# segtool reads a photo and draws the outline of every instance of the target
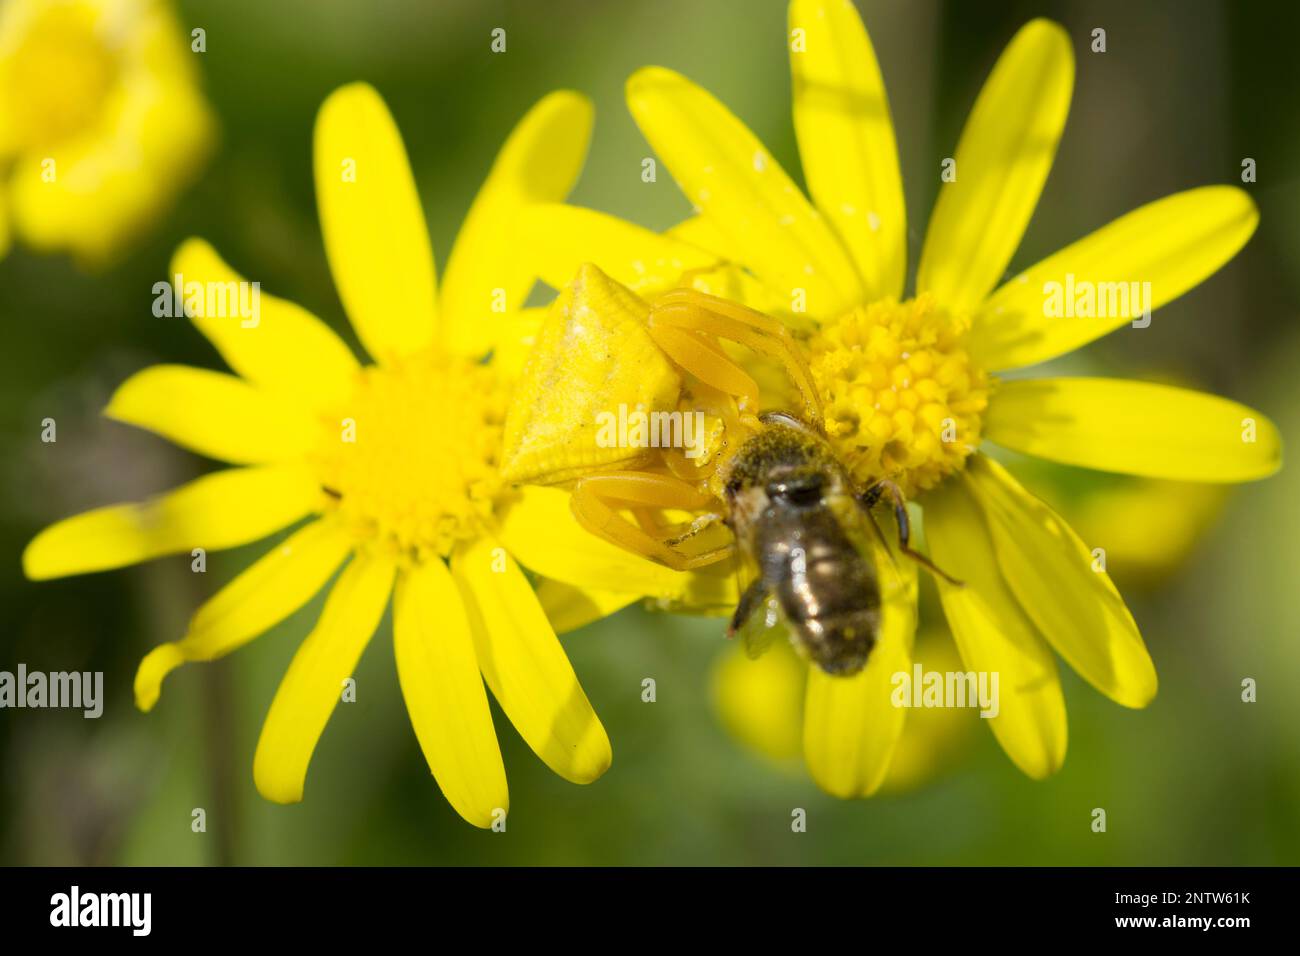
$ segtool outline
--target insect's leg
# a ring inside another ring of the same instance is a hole
[[[859,502],[864,508],[869,509],[875,506],[884,492],[884,482],[878,481],[866,489],[859,497]]]
[[[765,601],[768,595],[768,591],[764,580],[760,577],[750,583],[742,594],[727,629],[727,637],[732,638],[751,616]]]
[[[697,554],[690,554],[673,547],[671,541],[655,535],[624,517],[620,512],[624,507],[697,511],[709,507],[713,502],[712,497],[699,491],[688,483],[670,476],[643,472],[619,472],[585,477],[577,482],[570,500],[571,510],[581,525],[593,535],[678,571],[692,570],[721,560],[733,553],[731,544]]]
[[[754,351],[778,360],[799,390],[804,402],[804,412],[815,424],[821,420],[820,397],[800,347],[783,323],[766,315],[729,301],[690,289],[675,289],[659,298],[651,308],[650,325],[652,336],[655,329],[671,328],[700,332],[735,342]]]
[[[692,539],[711,529],[725,524],[725,519],[717,513],[709,513],[700,516],[690,523],[684,530],[668,539],[666,543],[671,546],[675,546]]]
[[[874,524],[875,519],[871,512],[871,506],[879,500],[882,495],[887,493],[890,497],[898,529],[898,546],[900,551],[920,564],[934,574],[943,578],[951,584],[961,587],[963,583],[938,567],[927,557],[910,548],[910,520],[901,490],[896,483],[887,479],[882,479],[873,484],[859,498],[859,502]],[[877,524],[876,531],[881,532]]]

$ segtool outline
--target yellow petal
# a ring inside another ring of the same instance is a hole
[[[668,597],[647,600],[647,606],[657,611],[719,617],[731,617],[740,598],[740,576],[734,562],[724,561],[684,574],[682,589]]]
[[[118,388],[104,412],[107,417],[153,431],[181,446],[219,460],[240,464],[286,461],[304,456],[313,445],[316,430],[313,420],[302,408],[278,399],[237,377],[222,373],[179,365],[156,365],[135,374]]]
[[[642,595],[618,591],[608,591],[591,588],[584,588],[548,579],[544,579],[538,583],[536,594],[545,614],[557,634],[564,634],[611,615],[638,600]]]
[[[950,707],[923,707],[909,709],[900,739],[879,794],[899,794],[916,790],[960,767],[971,752],[970,740],[981,721],[976,712],[968,708]],[[946,674],[965,670],[960,655],[949,632],[944,628],[921,628],[913,650],[914,666],[920,665],[923,673],[938,671]]]
[[[665,234],[673,239],[688,243],[710,253],[719,258],[725,258],[728,251],[728,241],[725,233],[720,230],[711,218],[701,215],[695,215],[666,230]]]
[[[791,331],[811,331],[817,321],[805,312],[791,310],[799,307],[799,302],[788,295],[776,294],[742,266],[727,262],[722,262],[714,267],[685,272],[672,286],[692,288],[700,292],[729,300],[781,320]],[[726,342],[723,347],[734,355],[750,356],[754,353]],[[648,294],[654,290],[652,286],[646,290]],[[756,362],[770,361],[760,358]],[[782,369],[779,374],[786,375]]]
[[[870,796],[879,788],[886,775],[903,726],[906,710],[892,703],[896,673],[910,673],[916,622],[917,576],[913,562],[890,558],[890,552],[876,541],[874,547],[882,594],[882,617],[877,642],[864,669],[852,677],[830,676],[816,666],[809,667],[804,716],[803,747],[809,770],[817,784],[832,795],[843,798]]]
[[[29,579],[39,580],[123,567],[165,555],[195,549],[220,550],[256,541],[300,519],[318,504],[321,492],[313,474],[304,466],[274,465],[231,469],[210,474],[141,503],[107,506],[65,519],[44,529],[29,543],[23,554],[24,572]]]
[[[658,234],[588,208],[552,205],[531,208],[524,216],[524,228],[529,230],[531,255],[542,256],[542,277],[552,285],[561,280],[567,286],[584,263],[594,263],[647,299],[681,285],[747,306],[767,315],[777,316],[793,329],[811,325],[806,314],[789,312],[793,303],[788,294],[776,294],[745,269],[727,259],[727,240],[704,216],[696,216]]]
[[[906,265],[906,212],[896,144],[885,89],[872,44],[858,14],[850,0],[792,0],[789,11],[790,28],[804,30],[804,49],[790,54],[793,79],[794,119],[802,164],[812,198],[848,248],[862,277],[867,300],[902,296]]]
[[[963,131],[955,156],[955,180],[943,183],[927,229],[917,277],[918,292],[932,292],[949,310],[968,310],[978,305],[1002,276],[1023,235],[1048,174],[1067,115],[1073,85],[1074,61],[1069,36],[1059,25],[1039,18],[1022,27],[1002,55],[981,91]]]
[[[579,524],[569,508],[570,493],[554,487],[524,486],[519,491],[518,499],[502,513],[498,532],[503,544],[524,566],[543,576],[578,586],[655,596],[667,596],[678,593],[686,586],[686,575],[651,562],[592,535]]]
[[[525,741],[554,772],[573,783],[588,783],[600,777],[610,765],[612,755],[609,741],[531,587],[512,558],[488,539],[478,539],[453,553],[452,571],[464,594],[474,628],[479,666],[497,701]]]
[[[325,100],[316,119],[313,153],[318,208],[328,261],[342,302],[362,344],[375,360],[381,362],[425,348],[435,339],[437,318],[434,260],[423,212],[400,132],[380,95],[369,84],[355,83],[338,89]]]
[[[717,263],[717,257],[690,244],[593,210],[562,204],[546,204],[532,207],[522,216],[520,240],[535,264],[540,278],[556,289],[563,289],[571,283],[585,262],[594,262],[610,277],[643,296],[675,287],[685,271],[707,269]]]
[[[211,341],[231,369],[250,382],[317,408],[345,399],[359,366],[348,346],[319,319],[293,303],[260,292],[257,321],[226,315],[190,314],[193,324]],[[195,282],[206,288],[235,289],[246,280],[227,265],[207,242],[192,237],[179,247],[171,260],[171,277],[181,276],[182,289]]]
[[[787,640],[777,639],[767,651],[757,658],[751,658],[736,640],[720,654],[714,664],[710,683],[713,706],[724,728],[743,745],[762,756],[776,762],[795,761],[802,752],[802,719],[805,686],[808,682],[809,666],[796,655]]]
[[[320,736],[342,693],[344,680],[352,677],[364,649],[383,616],[394,579],[394,566],[384,559],[359,555],[347,566],[331,590],[317,624],[299,648],[281,682],[264,723],[254,757],[254,782],[261,796],[278,804],[301,801],[308,765]]]
[[[470,622],[455,583],[442,560],[432,560],[400,574],[394,598],[394,634],[397,671],[407,710],[425,758],[446,799],[467,822],[486,829],[509,809],[505,771],[475,653]]]
[[[1057,378],[1003,382],[990,405],[984,425],[984,437],[1013,450],[1068,464],[1147,477],[1206,482],[1236,482],[1268,477],[1281,467],[1281,437],[1271,421],[1254,410],[1226,399],[1187,389],[1142,382],[1093,378]]]
[[[505,382],[513,384],[521,375],[537,337],[547,311],[546,307],[531,307],[499,316],[498,330],[490,365]]]
[[[783,298],[792,299],[800,288],[806,292],[806,311],[813,316],[831,316],[864,299],[864,288],[852,262],[833,231],[753,134],[714,97],[682,76],[661,67],[641,69],[628,81],[628,104],[640,128],[689,199],[727,238],[730,258],[745,265]]]
[[[145,657],[137,672],[134,687],[136,706],[143,711],[150,711],[159,697],[163,677],[184,662],[215,660],[243,646],[303,606],[317,593],[350,552],[354,540],[334,522],[321,520],[312,522],[283,541],[210,598],[196,611],[182,640],[161,645]]]
[[[520,255],[523,246],[516,235],[519,214],[528,204],[563,201],[575,183],[585,160],[593,121],[593,109],[587,97],[568,91],[557,91],[543,98],[519,122],[504,145],[457,235],[446,269],[441,296],[448,345],[459,354],[477,357],[489,351],[497,337],[502,305],[508,311],[522,308],[537,274],[530,254]]]
[[[969,336],[969,349],[987,368],[1008,369],[1032,365],[1072,351],[1135,319],[1145,324],[1144,309],[1155,310],[1199,284],[1230,260],[1252,235],[1258,222],[1258,210],[1249,195],[1235,187],[1209,186],[1178,193],[1140,207],[1034,265],[998,289],[980,309]]]
[[[1156,672],[1137,627],[1121,596],[1086,545],[1056,512],[1021,487],[998,463],[978,454],[970,459],[963,473],[967,488],[984,513],[1002,576],[1016,600],[1055,650],[1085,679],[1104,694],[1126,707],[1143,707],[1154,697],[1157,687]]]
[[[1054,657],[1035,625],[1025,614],[999,572],[993,543],[979,507],[962,480],[945,482],[924,500],[925,533],[933,562],[964,583],[957,587],[935,576],[945,614],[964,663],[971,672],[997,675],[997,713],[984,719],[1009,757],[1028,775],[1039,780],[1060,769],[1065,757],[1067,742],[1066,708]]]

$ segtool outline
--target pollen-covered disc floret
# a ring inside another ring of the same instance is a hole
[[[366,547],[377,548],[400,559],[419,560],[437,555],[447,556],[456,542],[480,534],[502,487],[498,474],[498,458],[507,398],[489,366],[430,352],[359,371],[351,398],[339,406],[337,421],[330,421],[314,458],[332,507]]]
[[[902,302],[888,300],[858,308],[822,325],[809,342],[811,370],[823,400],[825,429],[854,478],[864,486],[882,478],[894,479],[908,496],[932,487],[959,467],[979,443],[982,414],[987,404],[988,377],[971,362],[963,344],[968,322],[941,309],[928,294]]]

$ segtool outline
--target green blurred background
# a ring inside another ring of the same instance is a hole
[[[724,644],[721,622],[625,612],[564,639],[571,658],[615,745],[613,768],[593,786],[574,787],[548,772],[496,711],[512,796],[508,833],[481,832],[463,823],[441,798],[421,756],[397,689],[387,621],[363,657],[357,703],[339,706],[314,757],[303,804],[280,808],[257,797],[250,772],[257,733],[280,677],[319,609],[318,601],[228,660],[178,671],[152,715],[135,712],[130,689],[137,662],[152,646],[180,635],[190,612],[266,546],[213,556],[206,575],[191,574],[187,555],[127,570],[35,585],[22,579],[18,555],[37,529],[76,510],[165,490],[210,466],[161,440],[97,416],[115,384],[154,361],[219,367],[215,353],[186,322],[151,315],[152,291],[178,241],[198,233],[269,291],[306,305],[354,343],[328,274],[315,213],[309,153],[316,107],[336,85],[365,78],[385,95],[405,136],[441,266],[463,213],[506,133],[531,103],[556,86],[585,91],[598,105],[594,147],[575,200],[664,228],[689,212],[668,176],[643,184],[640,159],[650,154],[622,105],[622,81],[642,64],[671,65],[706,85],[750,125],[798,180],[782,0],[638,0],[618,3],[455,0],[231,0],[180,4],[181,22],[208,30],[202,80],[222,123],[222,142],[203,179],[141,245],[100,275],[17,249],[0,265],[0,455],[0,670],[104,670],[106,710],[98,722],[58,710],[0,710],[0,862],[30,864],[680,864],[1300,864],[1300,620],[1294,601],[1300,557],[1300,494],[1288,472],[1211,501],[1189,494],[1194,543],[1152,563],[1113,552],[1110,567],[1141,625],[1161,677],[1160,695],[1146,711],[1125,711],[1064,670],[1071,736],[1066,767],[1047,783],[1023,778],[978,723],[926,787],[866,801],[841,802],[820,793],[800,769],[779,769],[748,753],[722,730],[710,704],[710,671]],[[913,269],[939,176],[981,82],[1018,25],[1040,13],[1059,19],[1075,39],[1078,79],[1058,160],[1012,271],[1146,201],[1195,185],[1238,181],[1243,157],[1257,160],[1261,228],[1242,254],[1202,287],[1162,310],[1148,330],[1123,329],[1058,368],[1185,381],[1232,397],[1273,415],[1292,449],[1300,447],[1300,197],[1294,33],[1268,5],[1222,2],[932,3],[883,0],[861,4],[889,90],[908,193]],[[1072,517],[1132,483],[1042,467],[1026,479]],[[1139,510],[1121,523],[1137,542],[1149,541]],[[1092,28],[1107,29],[1108,53],[1088,52]],[[508,30],[508,53],[489,52],[492,28]],[[1107,809],[1108,833],[1091,832],[1091,808]],[[40,421],[57,419],[58,443],[40,442]],[[1240,702],[1242,678],[1258,681],[1258,703]],[[793,807],[808,809],[808,832],[791,833]],[[1180,502],[1185,489],[1162,485],[1152,500]],[[207,833],[191,833],[192,808],[206,808]],[[641,702],[642,678],[657,680],[657,703]],[[939,621],[932,591],[922,614]]]

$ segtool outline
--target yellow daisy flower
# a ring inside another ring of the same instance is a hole
[[[69,251],[88,264],[101,263],[147,227],[193,177],[213,142],[214,122],[197,85],[192,53],[168,5],[160,0],[9,0],[0,11],[0,254],[8,248],[11,232],[40,252]]]
[[[1070,38],[1058,24],[1037,19],[1018,31],[981,90],[950,162],[924,240],[913,298],[902,299],[907,268],[905,208],[891,119],[877,61],[863,24],[849,0],[792,0],[790,11],[794,122],[811,202],[742,122],[706,91],[667,68],[644,68],[627,83],[628,106],[649,141],[699,215],[662,235],[589,210],[559,205],[531,213],[527,232],[540,246],[542,278],[559,288],[587,261],[647,297],[685,282],[784,318],[804,341],[826,414],[822,425],[862,488],[878,478],[895,479],[922,508],[931,559],[966,586],[937,581],[945,613],[967,670],[1000,673],[1001,713],[987,721],[1009,757],[1032,778],[1046,777],[1062,765],[1066,749],[1066,711],[1053,650],[1099,691],[1126,707],[1144,707],[1157,691],[1156,671],[1129,610],[1087,543],[980,447],[985,442],[1070,465],[1161,479],[1222,483],[1264,478],[1281,467],[1279,432],[1262,414],[1222,398],[1163,385],[1098,378],[1001,379],[992,373],[1022,369],[1068,353],[1169,303],[1216,271],[1248,240],[1258,221],[1256,206],[1241,189],[1217,185],[1179,193],[1138,208],[1002,283],[1048,174],[1069,108],[1074,68]],[[910,669],[915,614],[887,617],[870,663],[854,678],[834,677],[810,667],[804,706],[803,754],[817,783],[836,796],[869,796],[886,777],[906,712],[890,703],[891,674]],[[914,573],[904,562],[904,596],[915,606]],[[588,594],[588,606],[614,606],[617,596]]]
[[[541,514],[504,486],[495,470],[508,387],[537,318],[500,305],[523,303],[534,281],[510,237],[516,214],[525,202],[564,199],[580,171],[590,134],[591,106],[575,93],[555,93],[540,101],[511,134],[469,212],[438,287],[425,220],[399,132],[379,94],[365,84],[341,87],[324,102],[316,121],[314,149],[315,183],[326,252],[343,305],[373,364],[364,366],[323,322],[290,302],[262,294],[257,321],[214,314],[191,286],[232,290],[244,281],[204,241],[190,239],[176,252],[171,271],[183,277],[192,320],[236,374],[172,365],[147,367],[117,389],[105,414],[155,432],[193,451],[234,465],[143,503],[101,508],[57,523],[38,534],[22,556],[27,577],[43,579],[125,566],[165,555],[240,546],[309,519],[197,610],[183,639],[157,648],[141,663],[134,686],[139,708],[153,708],[164,676],[184,662],[213,660],[242,646],[307,603],[339,570],[315,627],[299,648],[270,707],[254,757],[254,782],[264,798],[283,803],[300,801],[311,753],[393,593],[395,654],[401,691],[429,767],[450,804],[469,822],[486,828],[508,807],[506,780],[483,681],[526,742],[561,777],[580,784],[599,778],[611,761],[610,743],[513,553],[554,579],[566,577],[565,561],[610,583],[646,572],[640,586],[659,588],[668,572],[609,547],[596,548],[568,514]]]

